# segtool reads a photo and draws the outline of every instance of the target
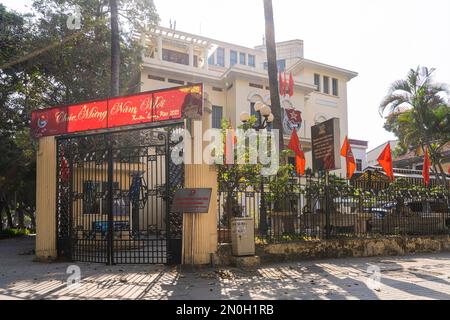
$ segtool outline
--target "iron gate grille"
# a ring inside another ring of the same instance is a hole
[[[182,127],[178,125],[164,128],[138,129],[80,136],[66,136],[57,139],[57,231],[58,255],[75,261],[96,262],[111,264],[122,264],[181,263],[182,214],[170,211],[172,198],[176,190],[184,185],[184,165],[173,163],[170,156],[179,141],[171,142],[172,133]]]

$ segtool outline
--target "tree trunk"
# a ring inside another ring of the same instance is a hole
[[[265,34],[267,58],[270,93],[272,114],[274,114],[273,129],[279,129],[279,151],[281,157],[281,152],[284,148],[284,144],[282,128],[282,113],[278,85],[278,76],[277,64],[275,35],[273,15],[272,0],[264,0],[265,28]],[[280,161],[284,160],[280,157]]]
[[[438,185],[442,186],[446,186],[447,184],[446,175],[441,164],[437,161],[435,161],[435,162],[432,166],[434,170],[435,178]],[[435,153],[431,147],[430,144],[427,144],[427,149],[432,159],[438,159],[439,157]],[[422,145],[422,150],[424,154],[425,152],[423,147]]]
[[[18,224],[19,229],[23,229],[25,228],[24,217],[24,210],[22,204],[19,204],[19,205],[16,211],[17,212]]]
[[[119,96],[119,86],[120,64],[120,39],[118,19],[118,11],[117,0],[110,0],[111,18],[111,78],[110,97]]]
[[[441,163],[439,162],[438,162],[439,174],[441,177],[443,181],[442,184],[443,186],[447,187],[448,183],[446,178],[446,174]],[[436,174],[437,175],[438,175],[437,171]]]
[[[2,201],[0,201],[0,233],[3,229],[3,213],[4,205]]]
[[[434,164],[432,165],[436,181],[437,185],[443,185],[442,180],[441,182],[441,177],[438,171],[436,164]]]
[[[34,208],[30,208],[29,212],[28,210],[27,212],[30,218],[31,224],[30,228],[34,231],[36,230],[35,212],[35,209]]]
[[[7,218],[7,224],[8,228],[14,228],[14,226],[11,213],[10,208],[8,203],[6,202],[5,206],[5,210]]]

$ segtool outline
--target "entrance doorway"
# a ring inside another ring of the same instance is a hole
[[[171,203],[175,191],[184,186],[184,165],[172,163],[171,156],[177,142],[171,142],[171,135],[182,127],[182,122],[161,128],[152,128],[136,129],[85,135],[62,136],[57,139],[57,241],[58,255],[74,261],[93,262],[112,264],[158,264],[181,263],[182,213],[170,211]]]

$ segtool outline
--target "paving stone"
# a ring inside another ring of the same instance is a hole
[[[0,240],[0,299],[56,299],[60,300],[75,299],[201,299],[290,299],[294,300],[313,299],[351,300],[356,299],[372,300],[385,299],[450,299],[450,253],[438,253],[409,256],[333,259],[296,262],[288,262],[248,266],[244,269],[238,268],[211,268],[203,267],[194,269],[156,265],[142,265],[110,266],[88,263],[76,263],[81,269],[81,282],[76,285],[67,285],[67,267],[73,263],[51,263],[33,262],[33,255],[19,253],[30,252],[34,246],[34,238]],[[375,266],[380,268],[380,283],[373,282],[368,268]]]

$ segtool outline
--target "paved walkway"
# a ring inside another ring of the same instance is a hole
[[[233,268],[203,268],[194,272],[183,268],[158,265],[122,265],[108,266],[100,264],[77,263],[81,272],[81,281],[79,286],[67,286],[67,269],[70,263],[43,263],[33,262],[34,238],[0,240],[0,299],[186,299],[190,300],[195,299],[450,299],[450,253],[428,254],[402,257],[356,258],[284,263],[266,265],[250,270],[244,270]],[[380,274],[381,284],[375,280]]]

